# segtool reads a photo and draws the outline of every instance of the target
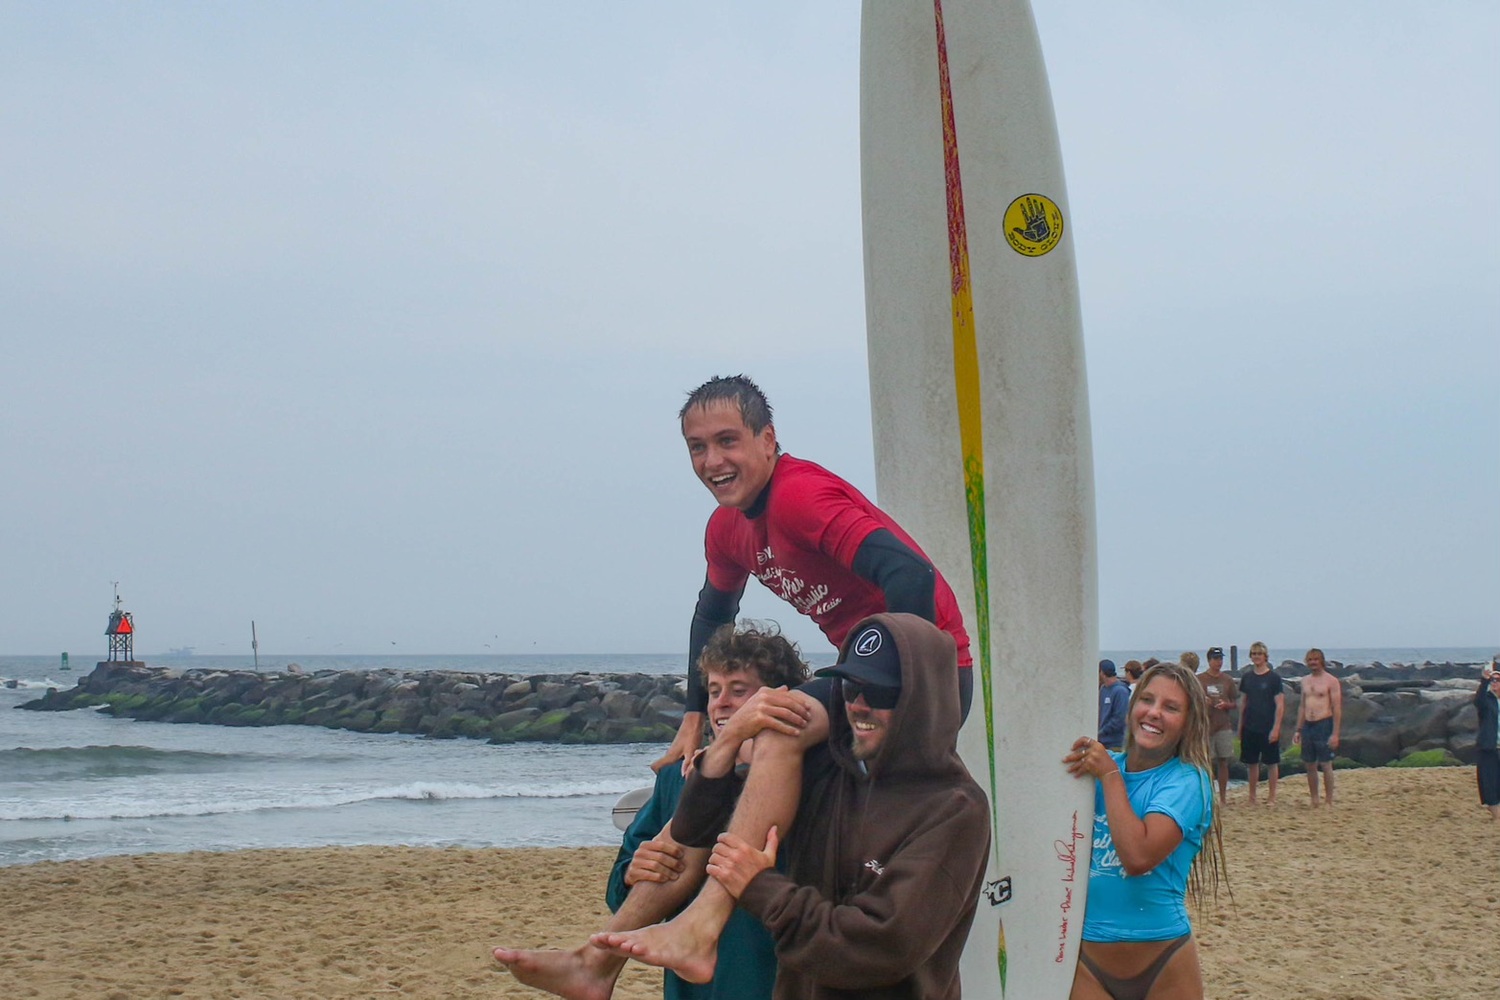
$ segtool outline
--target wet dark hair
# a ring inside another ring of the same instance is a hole
[[[726,624],[715,631],[699,656],[698,669],[706,680],[710,672],[724,674],[755,673],[766,687],[797,687],[808,679],[808,668],[795,644],[780,634],[779,625],[746,620],[738,625]]]
[[[689,393],[686,401],[679,412],[679,424],[691,409],[710,406],[714,402],[726,401],[733,403],[739,411],[742,419],[752,433],[758,434],[772,423],[772,408],[761,389],[747,376],[742,374],[729,376],[715,376]]]

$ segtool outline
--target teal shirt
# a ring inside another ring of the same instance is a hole
[[[768,931],[746,911],[736,907],[719,940],[715,978],[710,983],[699,985],[686,982],[670,971],[664,971],[663,996],[668,1000],[769,1000],[772,994],[777,968],[773,941]],[[675,812],[685,782],[679,766],[674,764],[663,768],[657,775],[652,797],[642,808],[626,832],[608,881],[607,902],[612,912],[619,909],[629,892],[623,878],[636,849],[666,827]]]
[[[1096,800],[1089,885],[1082,938],[1087,942],[1166,941],[1192,932],[1184,900],[1191,867],[1212,821],[1212,786],[1206,773],[1176,757],[1154,768],[1137,772],[1125,771],[1125,753],[1115,753],[1133,811],[1143,819],[1150,813],[1161,813],[1177,824],[1183,835],[1181,843],[1151,872],[1127,878],[1115,849],[1107,819],[1102,783],[1095,782]]]

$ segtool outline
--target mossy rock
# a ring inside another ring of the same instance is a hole
[[[521,738],[540,741],[557,740],[562,734],[571,714],[567,708],[561,708],[544,713],[522,728],[524,735],[518,734]]]
[[[1300,745],[1285,748],[1281,754],[1281,768],[1283,773],[1290,771],[1299,771],[1303,769],[1303,764]]]
[[[212,723],[224,725],[243,725],[240,718],[246,707],[239,703],[226,703],[207,707],[204,714],[206,719]]]
[[[1366,766],[1360,762],[1346,757],[1339,756],[1335,756],[1333,763],[1334,770],[1345,770],[1360,769]]]
[[[112,693],[105,696],[104,700],[113,710],[117,714],[128,714],[146,705],[151,699],[145,694],[127,695]]]
[[[1415,751],[1407,754],[1398,760],[1390,762],[1385,766],[1389,767],[1416,768],[1461,766],[1462,762],[1445,748],[1438,748],[1429,750]]]
[[[399,717],[382,716],[369,730],[369,732],[379,734],[393,734],[400,731],[401,721]]]
[[[488,719],[472,715],[455,715],[449,722],[459,734],[465,738],[478,739],[488,738],[490,724]]]
[[[370,732],[379,721],[379,714],[370,708],[347,715],[341,716],[328,723],[329,728],[336,728],[359,732]]]

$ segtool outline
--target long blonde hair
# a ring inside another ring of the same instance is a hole
[[[1223,848],[1221,818],[1213,794],[1209,707],[1203,688],[1192,669],[1180,663],[1158,663],[1148,669],[1134,687],[1127,712],[1125,751],[1127,760],[1135,744],[1134,707],[1137,700],[1154,679],[1162,677],[1175,683],[1186,693],[1187,712],[1183,731],[1173,755],[1201,772],[1205,806],[1211,817],[1210,828],[1191,866],[1188,883],[1188,894],[1200,911],[1209,893],[1217,904],[1221,885],[1233,900],[1228,878]]]

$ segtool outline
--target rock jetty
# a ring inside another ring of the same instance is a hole
[[[1435,751],[1468,765],[1476,761],[1477,711],[1472,699],[1479,681],[1482,663],[1348,664],[1329,661],[1328,672],[1339,678],[1343,692],[1342,729],[1336,756],[1361,765],[1376,766],[1397,762],[1414,754]],[[1290,749],[1300,700],[1300,684],[1309,672],[1303,663],[1286,659],[1276,669],[1285,683],[1285,709],[1281,743],[1284,752]],[[1238,680],[1244,672],[1233,675]]]
[[[673,738],[682,717],[686,684],[681,675],[606,674],[514,675],[428,670],[398,671],[383,669],[304,673],[295,667],[279,673],[206,669],[180,669],[118,662],[100,664],[70,690],[53,689],[21,708],[50,712],[93,706],[113,715],[145,720],[248,726],[303,724],[365,732],[419,734],[435,738],[472,737],[498,743],[525,741],[573,743],[667,742]],[[1465,764],[1474,762],[1477,716],[1472,700],[1481,664],[1334,664],[1328,665],[1344,690],[1343,727],[1339,756],[1363,766],[1381,766],[1423,751],[1437,751]],[[1282,737],[1284,751],[1291,748],[1304,665],[1288,659],[1275,668],[1285,682],[1286,704]]]
[[[93,706],[108,714],[144,720],[241,726],[312,725],[363,732],[419,734],[435,738],[477,737],[496,744],[523,741],[574,743],[666,742],[674,738],[683,713],[686,681],[680,675],[590,674],[521,676],[430,670],[401,671],[382,669],[306,673],[292,669],[276,673],[206,669],[178,669],[117,662],[100,664],[71,690],[48,689],[44,697],[21,705],[25,709],[55,712]]]

